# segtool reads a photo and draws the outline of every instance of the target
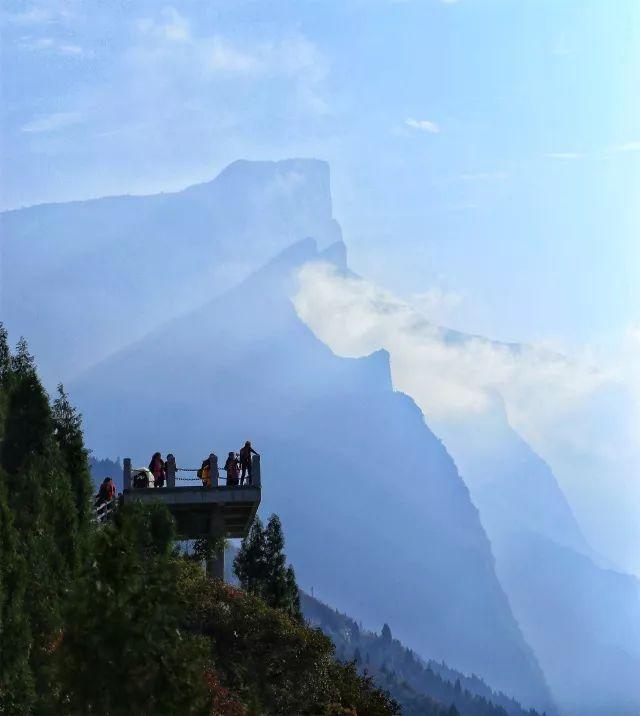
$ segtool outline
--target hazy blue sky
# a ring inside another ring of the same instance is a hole
[[[156,0],[5,0],[2,5],[1,207],[107,195],[173,190],[211,178],[232,160],[313,156],[331,164],[335,214],[344,230],[352,268],[414,310],[448,326],[502,340],[546,342],[578,358],[575,370],[555,372],[539,358],[516,369],[492,360],[487,365],[467,354],[455,373],[464,387],[476,373],[481,390],[499,385],[518,394],[511,403],[520,431],[553,466],[595,545],[638,571],[635,549],[640,503],[640,369],[640,209],[640,99],[640,3],[635,0],[184,0],[165,4]],[[403,355],[409,368],[397,381],[401,387],[425,369],[422,343],[385,327],[397,366]],[[597,399],[600,384],[620,398]],[[592,386],[592,362],[604,371]],[[417,398],[430,407],[433,388]]]
[[[234,158],[320,157],[331,162],[336,215],[343,226],[354,268],[406,298],[420,293],[435,317],[465,329],[513,340],[549,338],[571,343],[598,340],[627,329],[640,316],[638,277],[638,162],[640,158],[640,116],[637,87],[640,65],[639,3],[634,0],[474,0],[206,1],[155,2],[46,0],[30,2],[4,1],[2,24],[2,205],[6,207],[124,192],[154,192],[208,179]]]

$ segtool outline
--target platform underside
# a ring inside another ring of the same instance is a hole
[[[166,505],[176,520],[178,536],[182,539],[195,539],[206,536],[223,536],[229,538],[241,538],[246,536],[260,503],[261,491],[259,487],[246,486],[238,487],[215,487],[209,488],[188,486],[190,487],[134,489],[123,491],[124,504],[134,500],[146,503],[158,502]]]

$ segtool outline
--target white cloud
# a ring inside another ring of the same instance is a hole
[[[41,115],[32,119],[21,127],[21,131],[27,133],[43,133],[55,131],[81,123],[85,119],[83,114],[75,112],[58,112],[45,115]]]
[[[236,48],[224,38],[216,37],[212,40],[207,52],[207,67],[213,71],[243,73],[255,73],[265,69],[265,66],[260,64],[258,57],[243,51]]]
[[[439,300],[455,308],[457,298],[426,291],[426,306],[417,301],[409,303],[362,279],[347,276],[329,264],[315,263],[306,265],[299,273],[299,290],[293,301],[300,318],[338,355],[358,357],[383,347],[390,351],[393,386],[412,396],[425,414],[428,423],[436,430],[478,416],[490,419],[496,409],[506,411],[508,422],[553,468],[588,536],[597,547],[631,570],[640,568],[634,544],[639,536],[640,484],[637,479],[640,457],[640,326],[630,330],[623,350],[617,345],[609,356],[600,355],[597,365],[590,352],[570,359],[544,345],[508,345],[439,328],[424,316],[431,302],[439,311]]]
[[[552,54],[556,56],[567,56],[573,54],[573,50],[561,43],[557,43],[559,44],[554,45],[551,51]]]
[[[640,141],[635,140],[633,141],[629,141],[620,145],[613,147],[613,151],[622,152],[633,152],[640,151]]]
[[[162,9],[159,19],[145,18],[138,21],[137,27],[145,43],[137,48],[138,57],[146,53],[147,58],[157,62],[168,61],[183,66],[188,64],[198,77],[204,69],[211,74],[240,73],[254,75],[304,76],[314,81],[322,80],[326,74],[326,61],[315,45],[305,36],[299,33],[275,39],[263,39],[256,41],[228,37],[218,33],[210,34],[198,34],[192,29],[190,21],[173,7]]]
[[[504,180],[508,179],[511,175],[507,172],[503,171],[494,171],[490,172],[478,172],[464,173],[460,174],[458,178],[463,181],[481,181]]]
[[[432,322],[440,325],[449,324],[454,320],[454,316],[457,310],[463,304],[463,297],[461,293],[454,291],[448,291],[436,286],[434,286],[423,292],[412,295],[410,299],[410,305]]]
[[[425,311],[454,310],[461,302],[460,295],[435,289],[426,292],[411,304],[401,301],[388,292],[358,278],[346,277],[327,264],[308,264],[300,273],[300,290],[295,299],[296,308],[301,317],[323,341],[339,354],[352,356],[365,355],[381,347],[387,348],[392,356],[393,377],[397,387],[413,396],[427,414],[445,418],[469,412],[481,412],[492,407],[496,392],[503,396],[509,409],[533,423],[543,418],[557,420],[601,385],[607,376],[588,365],[573,363],[543,348],[528,346],[515,348],[479,338],[460,336],[439,328],[425,318]],[[548,397],[543,405],[539,399],[541,393]]]
[[[329,106],[323,96],[323,82],[328,73],[328,62],[316,45],[300,32],[253,36],[249,27],[246,33],[239,32],[229,35],[219,32],[207,32],[170,6],[153,16],[137,20],[138,41],[127,53],[126,58],[132,75],[140,85],[145,84],[154,91],[161,89],[174,93],[183,91],[187,87],[205,102],[212,83],[236,82],[240,78],[255,82],[276,81],[278,90],[289,94],[288,107],[317,115],[326,114]],[[163,101],[156,97],[153,102]]]
[[[72,55],[80,55],[84,54],[84,50],[81,46],[74,44],[60,44],[57,49],[61,54]]]
[[[587,156],[583,153],[577,152],[553,152],[543,155],[547,158],[558,160],[579,160],[584,158]]]
[[[39,26],[67,21],[74,17],[74,0],[39,0],[30,4],[31,6],[17,12],[6,12],[0,13],[0,18],[5,21],[14,25],[33,28]],[[27,3],[20,3],[26,6]]]
[[[83,48],[77,44],[65,42],[51,36],[37,37],[25,36],[20,39],[19,45],[22,49],[34,52],[46,52],[56,54],[71,56],[78,56],[84,54]]]
[[[6,20],[14,24],[21,25],[36,25],[52,21],[53,17],[50,11],[44,8],[33,7],[22,12],[16,13],[7,13],[3,16]]]
[[[185,42],[191,39],[191,35],[190,24],[187,18],[182,15],[173,7],[164,7],[160,13],[160,19],[156,20],[149,18],[143,18],[138,21],[137,25],[140,32],[145,35],[152,35],[159,39],[171,42]]]
[[[422,119],[409,118],[405,120],[405,125],[413,129],[429,133],[439,133],[440,129],[439,125],[435,122],[430,120]]]

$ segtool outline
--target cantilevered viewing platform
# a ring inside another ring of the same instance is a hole
[[[145,503],[163,503],[175,518],[179,539],[192,540],[205,537],[220,538],[242,538],[246,536],[254,519],[261,500],[261,484],[260,459],[258,455],[253,455],[250,485],[220,485],[217,457],[212,454],[209,458],[211,487],[195,485],[176,486],[176,465],[174,456],[168,455],[166,464],[167,478],[167,487],[134,487],[132,483],[132,467],[130,458],[124,459],[122,500],[124,504],[134,501]],[[207,563],[207,571],[213,576],[224,578],[224,556],[223,551]]]

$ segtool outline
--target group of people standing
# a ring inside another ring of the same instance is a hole
[[[239,453],[229,452],[223,470],[227,472],[226,485],[232,487],[247,484],[252,484],[252,455],[259,455],[251,445],[251,441],[246,441]],[[211,478],[209,460],[207,457],[202,463],[201,467],[198,471],[198,475],[202,481],[204,487],[211,487]]]
[[[229,452],[223,469],[227,472],[226,486],[235,486],[247,484],[252,484],[252,455],[259,455],[252,446],[250,441],[246,441],[238,453]],[[167,468],[160,452],[155,452],[152,457],[147,470],[153,475],[154,487],[161,488],[165,486],[167,475]],[[211,487],[211,476],[209,458],[206,458],[197,472],[198,477],[202,480],[203,486]]]
[[[252,484],[252,455],[259,455],[252,447],[250,441],[247,441],[244,446],[240,449],[239,453],[229,452],[225,465],[223,469],[227,472],[227,486],[234,486],[246,484]]]

